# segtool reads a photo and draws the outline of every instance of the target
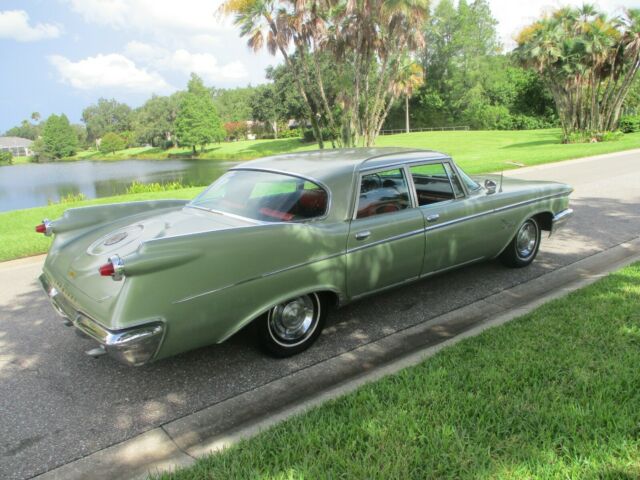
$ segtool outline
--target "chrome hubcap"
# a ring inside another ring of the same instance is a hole
[[[303,341],[313,333],[318,317],[314,303],[310,296],[305,295],[276,306],[271,311],[269,315],[269,327],[274,339],[289,346],[296,343]]]
[[[537,226],[533,221],[527,220],[521,227],[517,234],[516,241],[516,246],[518,257],[525,259],[532,255],[535,250],[538,235]]]

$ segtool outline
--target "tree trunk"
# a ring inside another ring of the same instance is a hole
[[[406,129],[406,133],[410,133],[410,129],[409,112],[409,96],[405,94],[405,115]]]

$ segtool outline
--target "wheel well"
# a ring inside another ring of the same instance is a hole
[[[340,299],[337,293],[333,291],[319,291],[317,293],[321,300],[324,305],[330,308],[334,308],[338,306],[340,302]]]
[[[553,216],[551,212],[543,212],[535,215],[534,217],[538,223],[541,229],[547,231],[551,231],[552,227],[552,222]]]

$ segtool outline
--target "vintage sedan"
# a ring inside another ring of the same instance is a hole
[[[536,258],[543,230],[552,233],[573,214],[568,205],[571,187],[561,183],[522,181],[495,176],[469,177],[445,153],[397,148],[330,150],[275,156],[235,166],[192,201],[170,200],[137,202],[70,209],[59,220],[42,222],[35,231],[55,236],[39,280],[65,323],[98,342],[89,355],[109,354],[130,365],[140,365],[196,348],[224,341],[247,325],[254,325],[261,344],[271,354],[282,357],[302,352],[318,338],[329,309],[368,295],[472,263],[497,258],[510,267],[526,267]]]

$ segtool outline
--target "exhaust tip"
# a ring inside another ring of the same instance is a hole
[[[97,358],[107,353],[104,347],[104,346],[101,345],[97,347],[89,350],[85,352],[85,353],[93,358]]]

